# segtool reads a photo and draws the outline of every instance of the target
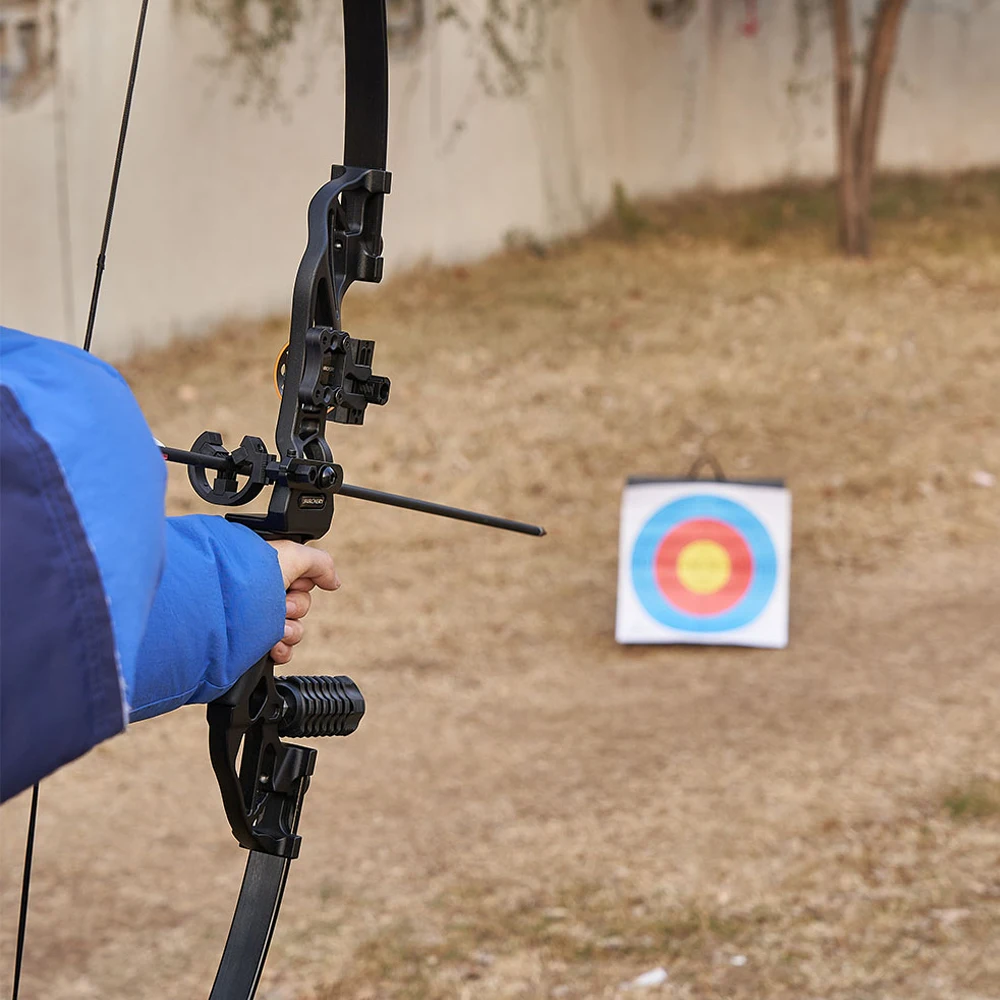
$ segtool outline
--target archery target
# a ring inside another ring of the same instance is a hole
[[[622,503],[616,636],[621,643],[686,643],[743,645],[779,648],[787,646],[791,496],[781,485],[700,481],[634,481],[627,484]]]

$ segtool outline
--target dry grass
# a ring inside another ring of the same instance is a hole
[[[552,533],[541,543],[343,501],[331,540],[347,586],[315,610],[299,670],[351,672],[367,692],[370,715],[354,738],[323,750],[304,818],[305,851],[294,867],[262,994],[269,998],[606,997],[643,970],[663,964],[671,974],[660,993],[681,998],[971,999],[1000,996],[1000,658],[998,489],[974,483],[1000,473],[1000,202],[992,175],[923,188],[921,212],[884,212],[881,258],[865,265],[829,255],[816,193],[769,193],[711,206],[629,207],[649,222],[626,234],[617,225],[537,254],[514,251],[473,268],[424,269],[349,304],[347,328],[379,339],[380,369],[394,378],[393,402],[365,427],[331,434],[350,480],[543,521]],[[205,754],[202,714],[196,709],[138,727],[45,783],[26,996],[185,997],[206,993],[239,879],[240,853],[229,840]],[[706,447],[735,475],[785,476],[794,491],[792,645],[786,652],[620,648],[612,641],[618,497],[626,474],[681,472]],[[128,373],[160,438],[183,446],[207,425],[232,436],[269,430],[275,409],[266,374],[283,335],[277,322],[227,330],[213,340],[138,359]],[[24,801],[2,813],[4,943],[9,949]],[[772,202],[793,204],[780,231],[751,223]],[[196,509],[182,475],[174,476],[169,499],[174,512]],[[882,192],[913,201],[912,180]]]

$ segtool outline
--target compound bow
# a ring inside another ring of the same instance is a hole
[[[391,176],[386,169],[388,110],[388,57],[385,0],[343,0],[346,91],[344,161],[314,196],[308,210],[308,242],[294,281],[289,341],[276,370],[281,399],[272,454],[260,438],[245,436],[237,449],[228,451],[217,433],[204,431],[188,451],[161,446],[165,459],[188,464],[191,485],[204,500],[226,506],[246,505],[270,487],[268,510],[262,515],[227,514],[228,519],[246,525],[267,539],[285,538],[303,542],[322,537],[331,528],[335,495],[340,494],[538,536],[545,530],[533,525],[346,484],[325,437],[327,423],[362,424],[368,404],[384,405],[389,398],[390,380],[372,373],[373,341],[354,339],[340,327],[343,296],[354,281],[380,282],[383,270],[381,229],[384,197],[389,193]],[[209,1000],[249,1000],[255,995],[277,919],[289,866],[300,850],[299,819],[317,750],[285,742],[284,737],[346,736],[356,729],[366,709],[363,697],[350,677],[274,676],[273,661],[265,655],[224,695],[208,705],[209,751],[233,835],[249,855],[230,931]],[[148,2],[142,2],[84,348],[90,348]],[[30,849],[27,853],[13,996],[16,1000],[23,945]]]

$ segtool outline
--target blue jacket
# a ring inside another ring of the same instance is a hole
[[[0,802],[134,722],[189,703],[206,702],[225,690],[282,636],[285,614],[284,587],[275,551],[250,530],[215,516],[164,517],[165,464],[129,387],[113,368],[76,348],[0,327]]]

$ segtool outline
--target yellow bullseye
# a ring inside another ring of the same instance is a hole
[[[695,594],[706,595],[715,593],[725,586],[731,577],[732,567],[729,554],[723,546],[712,540],[699,540],[688,543],[679,553],[677,559],[677,576],[684,587]]]

